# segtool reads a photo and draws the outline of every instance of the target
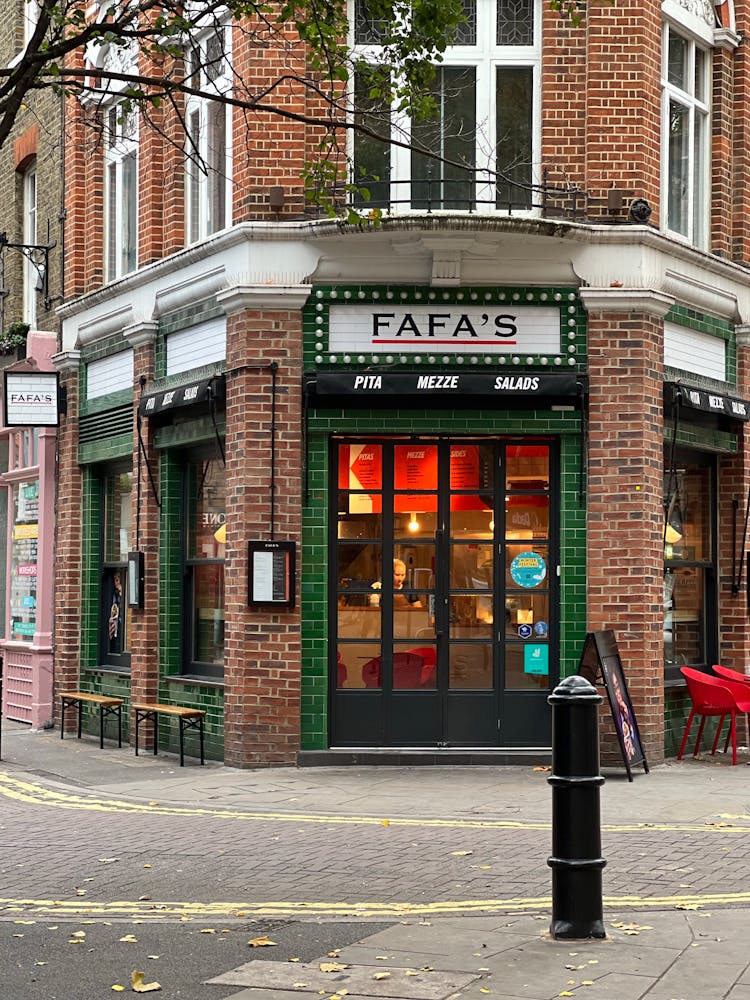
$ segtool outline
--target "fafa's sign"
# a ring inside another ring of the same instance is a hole
[[[4,387],[3,414],[5,426],[55,426],[59,425],[58,384],[58,372],[12,372],[5,370],[4,375]]]
[[[423,305],[401,306],[384,303],[374,306],[332,305],[329,310],[329,351],[420,353],[434,351],[448,351],[455,354],[478,352],[488,354],[561,354],[560,310],[557,306],[505,306]]]

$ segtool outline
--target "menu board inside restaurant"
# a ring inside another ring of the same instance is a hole
[[[10,621],[9,638],[29,642],[33,639],[36,627],[38,548],[39,480],[17,482],[13,490],[13,530],[11,544]]]

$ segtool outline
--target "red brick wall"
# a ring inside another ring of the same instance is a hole
[[[247,541],[271,539],[271,459],[272,375],[267,366],[277,362],[274,538],[301,541],[301,462],[300,439],[301,417],[301,316],[299,312],[244,312],[229,317],[227,337],[227,430],[226,509],[227,539],[225,573],[227,629],[225,647],[225,763],[240,767],[295,763],[299,743],[301,653],[299,595],[293,611],[268,611],[247,607]]]
[[[54,600],[54,673],[55,695],[62,690],[77,690],[79,685],[81,618],[82,476],[77,460],[78,440],[77,434],[78,412],[78,370],[61,372],[60,385],[67,393],[67,414],[61,418],[58,435],[59,466],[56,507],[56,566],[66,568],[56,576]],[[55,709],[59,725],[59,703],[55,697]]]
[[[647,758],[653,764],[663,759],[663,541],[663,503],[662,320],[643,313],[604,313],[589,314],[590,427],[587,536],[589,630],[614,629]],[[611,738],[604,741],[603,760],[615,745]],[[611,725],[603,726],[603,735],[611,737]]]
[[[141,392],[139,378],[143,375],[149,382],[153,379],[154,367],[153,345],[147,344],[134,348],[134,412],[133,439],[132,546],[144,553],[145,575],[144,608],[130,608],[131,624],[131,701],[159,701],[159,509],[153,496],[146,466],[147,460],[159,491],[159,456],[153,444],[155,432],[151,422],[145,418],[141,423],[141,432],[146,454],[141,463],[142,490],[140,505],[137,492],[139,448],[136,413]],[[131,734],[134,725],[131,717]]]

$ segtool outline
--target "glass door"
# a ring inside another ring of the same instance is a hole
[[[452,746],[545,745],[549,744],[550,625],[550,443],[516,444],[495,440],[433,440],[337,442],[333,458],[337,465],[337,531],[331,545],[333,624],[331,668],[333,745],[402,746]]]

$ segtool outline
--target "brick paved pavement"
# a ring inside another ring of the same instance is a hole
[[[267,974],[232,934],[273,928],[280,945],[295,932],[314,962],[335,944],[341,916],[361,902],[388,905],[393,927],[363,923],[337,955],[350,967],[363,1000],[385,997],[425,1000],[403,970],[412,968],[469,974],[458,990],[461,1000],[535,1000],[580,992],[587,999],[750,1000],[750,978],[744,929],[750,908],[750,866],[750,772],[720,759],[666,765],[629,783],[611,774],[602,791],[606,942],[553,942],[549,937],[550,793],[545,774],[526,768],[296,770],[237,773],[217,766],[177,768],[169,757],[134,759],[130,750],[99,749],[94,741],[63,741],[6,724],[0,766],[0,871],[2,878],[0,961],[12,1000],[99,1000],[126,973],[131,952],[121,943],[123,920],[156,949],[174,953],[161,974],[168,980],[160,996],[185,999],[288,1000],[302,992],[311,1000],[319,994],[309,986],[283,990],[286,957]],[[46,938],[62,922],[64,927],[97,927],[82,962],[67,937]],[[220,945],[215,951],[196,935],[220,926],[181,931],[183,919],[221,924]],[[57,993],[44,986],[36,962],[41,951],[49,951]],[[294,921],[270,919],[272,901],[288,902]],[[372,986],[385,962],[393,970],[391,986]],[[429,1000],[444,1000],[436,978]],[[331,817],[325,822],[307,822],[309,812]],[[153,909],[169,900],[179,905],[170,910]],[[482,905],[499,911],[478,917]],[[425,909],[411,914],[404,904]],[[269,971],[275,959],[264,954]]]

